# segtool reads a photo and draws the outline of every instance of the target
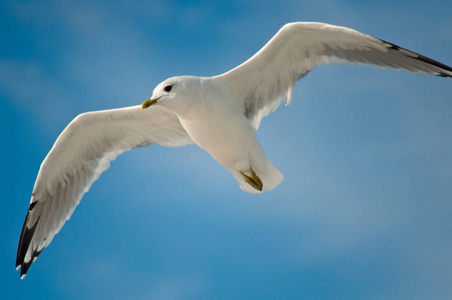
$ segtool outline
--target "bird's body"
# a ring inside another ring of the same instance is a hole
[[[419,54],[348,28],[320,23],[299,23],[286,24],[261,50],[241,65],[223,74],[212,77],[183,76],[170,78],[157,85],[151,98],[140,106],[86,113],[75,118],[60,135],[42,164],[33,190],[29,208],[22,231],[18,249],[16,264],[23,278],[31,264],[59,231],[92,184],[118,155],[133,148],[157,144],[173,148],[195,143],[203,149],[230,171],[244,191],[254,193],[270,191],[282,182],[283,176],[267,158],[255,134],[263,117],[274,111],[283,103],[291,104],[295,82],[310,72],[315,66],[336,63],[366,64],[375,66],[444,77],[452,77],[452,68]]]
[[[263,150],[249,121],[244,114],[243,107],[233,93],[221,82],[221,78],[184,77],[167,79],[174,85],[180,85],[181,79],[190,83],[182,105],[170,106],[177,116],[182,126],[194,142],[201,148],[207,152],[233,174],[242,189],[247,192],[256,193],[268,191],[277,186],[282,180],[282,175],[273,165],[264,154]],[[259,189],[254,188],[245,181],[242,171],[246,176],[251,176],[250,170],[254,170],[263,182],[263,187]]]

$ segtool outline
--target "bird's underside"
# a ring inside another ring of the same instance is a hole
[[[177,103],[179,98],[189,102],[197,100],[184,98],[190,91],[189,78],[178,77],[174,87],[169,79],[157,85],[152,98],[142,105],[113,110],[85,113],[74,119],[61,134],[42,163],[32,192],[32,196],[19,241],[16,264],[22,279],[33,262],[61,229],[92,184],[118,155],[133,148],[156,144],[173,147],[179,147],[194,143],[193,137],[187,133],[175,111],[167,103]],[[442,77],[452,77],[452,68],[429,58],[395,45],[348,28],[319,23],[292,23],[286,25],[259,51],[247,61],[226,73],[214,77],[200,79],[214,87],[221,87],[235,103],[252,129],[257,129],[263,117],[274,111],[283,103],[291,104],[295,82],[305,75],[317,65],[335,63],[364,64]],[[275,187],[282,180],[282,176],[274,176],[278,169],[266,168],[270,174],[264,174],[258,166],[249,164],[242,169],[234,170],[228,168],[245,191],[258,193],[270,190],[267,183],[272,175]],[[190,76],[191,81],[199,79]],[[158,102],[150,108],[145,107]]]

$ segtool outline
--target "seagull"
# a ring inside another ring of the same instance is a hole
[[[284,25],[269,42],[252,57],[232,70],[214,77],[179,76],[170,78],[157,85],[150,99],[139,105],[124,108],[82,113],[72,120],[60,135],[41,165],[32,193],[31,199],[19,241],[16,264],[17,269],[21,268],[20,274],[23,279],[29,268],[70,217],[84,195],[103,172],[109,168],[110,162],[125,151],[154,144],[170,147],[179,147],[195,143],[207,152],[233,175],[243,191],[251,193],[263,193],[272,190],[282,182],[284,175],[267,159],[255,133],[263,118],[283,104],[290,105],[294,94],[294,84],[309,73],[315,66],[336,63],[361,64],[443,77],[452,77],[452,68],[429,58],[380,39],[359,32],[349,28],[314,22],[297,22]]]

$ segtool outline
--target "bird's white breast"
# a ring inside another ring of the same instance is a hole
[[[239,105],[232,99],[228,99],[226,95],[220,92],[214,91],[210,91],[210,93],[203,95],[199,102],[199,107],[192,109],[197,113],[178,114],[179,118],[183,127],[194,141],[203,149],[223,165],[234,166],[242,165],[245,160],[248,165],[249,153],[254,147],[257,142],[255,133],[251,125],[244,115]]]

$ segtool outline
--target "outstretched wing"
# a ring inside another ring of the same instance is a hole
[[[75,118],[60,135],[41,165],[34,187],[28,212],[22,230],[17,254],[16,267],[21,267],[21,279],[25,276],[29,267],[45,247],[49,245],[53,238],[71,216],[75,208],[94,181],[98,179],[102,172],[108,169],[112,160],[122,153],[133,148],[156,144],[172,147],[178,147],[193,143],[173,112],[161,106],[157,106],[143,110],[140,105],[126,108],[85,113]]]
[[[293,87],[295,82],[304,76],[314,67],[322,64],[326,65],[332,63],[365,64],[388,68],[444,77],[452,77],[452,68],[426,57],[387,42],[345,27],[340,27],[322,23],[308,23],[301,22],[286,24],[263,48],[247,61],[235,68],[217,77],[235,93],[238,99],[243,100],[245,114],[255,129],[259,127],[261,119],[278,108],[284,102],[290,105],[293,95]]]

